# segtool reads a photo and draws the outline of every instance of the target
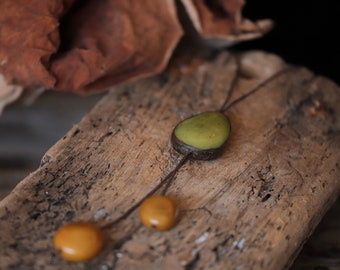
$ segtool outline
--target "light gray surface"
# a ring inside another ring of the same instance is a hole
[[[14,186],[30,172],[34,170],[39,166],[40,160],[44,153],[61,137],[89,111],[102,95],[86,97],[81,97],[70,94],[49,91],[39,97],[32,105],[28,106],[17,104],[12,105],[6,108],[0,118],[0,199],[4,197]]]

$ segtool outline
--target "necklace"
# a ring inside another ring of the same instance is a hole
[[[79,262],[88,260],[94,258],[102,249],[104,245],[104,237],[102,231],[115,225],[126,218],[138,208],[140,220],[146,227],[161,231],[170,229],[175,225],[178,219],[178,210],[175,202],[166,195],[167,191],[175,179],[175,176],[188,160],[207,160],[216,159],[222,154],[231,132],[231,124],[229,119],[225,114],[228,110],[237,104],[258,91],[263,87],[280,76],[287,72],[290,68],[279,71],[262,82],[245,94],[231,102],[230,101],[237,84],[238,77],[240,76],[240,64],[237,63],[237,67],[234,75],[229,87],[228,86],[226,97],[219,109],[215,111],[203,112],[185,119],[176,125],[171,135],[171,141],[174,149],[182,155],[182,157],[176,166],[152,189],[140,200],[132,206],[119,217],[113,221],[106,224],[100,228],[90,223],[84,222],[73,222],[63,225],[56,233],[54,239],[54,244],[55,248],[63,258],[70,261]],[[228,61],[232,59],[237,60],[231,56]]]

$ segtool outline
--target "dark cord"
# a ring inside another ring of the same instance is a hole
[[[252,95],[258,91],[263,87],[269,83],[276,79],[282,75],[292,70],[293,68],[291,67],[289,67],[279,71],[265,80],[259,84],[254,88],[247,93],[238,98],[233,101],[228,105],[221,109],[220,112],[224,113],[225,112],[231,108],[231,107],[244,100],[248,97]]]
[[[190,156],[190,152],[183,157],[182,158],[174,169],[166,176],[150,191],[140,200],[126,211],[124,214],[113,221],[100,227],[103,229],[105,229],[114,225],[115,225],[127,217],[139,207],[146,198],[152,195],[158,191],[161,187],[166,184],[166,186],[162,193],[163,195],[166,192],[170,185],[171,181],[182,166],[186,163]]]
[[[227,91],[227,96],[219,111],[222,113],[226,111],[226,109],[224,108],[230,100],[234,91],[234,90],[236,87],[236,86],[240,71],[240,64],[239,64],[237,59],[235,58],[234,57],[236,64],[236,68],[235,73],[233,77],[233,79]]]

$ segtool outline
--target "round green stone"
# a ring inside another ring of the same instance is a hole
[[[229,119],[223,114],[219,112],[204,112],[183,121],[177,125],[174,131],[174,135],[177,140],[190,147],[200,150],[204,150],[217,149],[222,147],[227,141],[230,134],[231,127]]]

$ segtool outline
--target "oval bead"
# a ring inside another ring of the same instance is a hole
[[[84,222],[73,222],[64,225],[58,229],[54,237],[54,246],[55,248],[65,260],[76,262],[81,262],[89,260],[93,258],[102,250],[104,243],[104,237],[101,231],[97,227],[92,224]]]
[[[222,149],[229,137],[231,129],[229,118],[222,113],[218,112],[205,112],[184,120],[177,125],[174,130],[172,136],[172,142],[175,149],[183,154],[192,153],[194,159],[203,159],[205,160],[215,158],[221,153]]]
[[[162,231],[171,229],[175,225],[177,221],[178,215],[178,209],[176,205],[173,200],[166,196],[162,195],[154,195],[145,199],[141,205],[139,209],[139,215],[140,219],[144,226],[148,227],[148,228],[157,230]]]

